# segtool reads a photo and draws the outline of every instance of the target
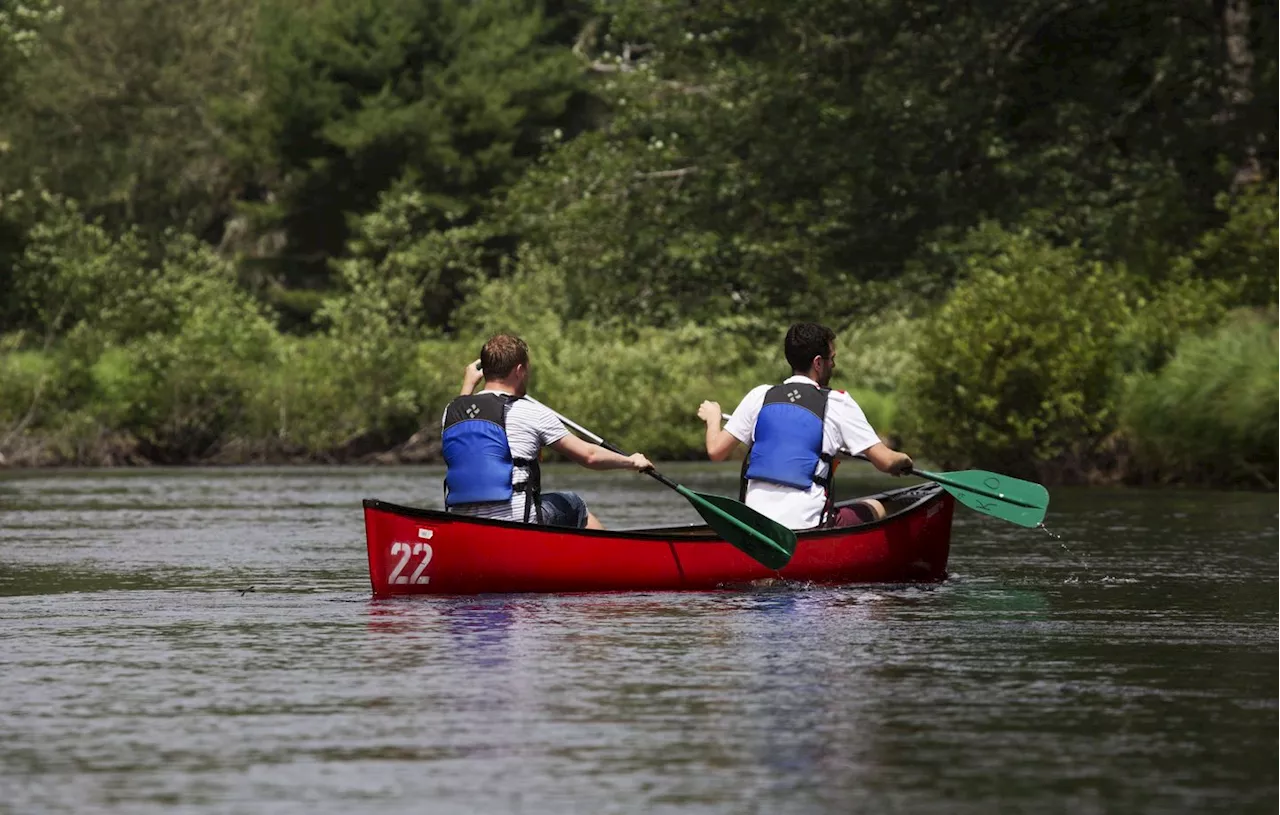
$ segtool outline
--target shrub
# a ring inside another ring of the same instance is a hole
[[[1276,260],[1279,251],[1277,224],[1277,187],[1274,183],[1253,185],[1234,197],[1222,193],[1216,200],[1217,209],[1226,214],[1226,221],[1218,228],[1204,233],[1190,252],[1175,264],[1175,273],[1228,283],[1235,303],[1244,306],[1265,306],[1276,303],[1278,294]]]
[[[1280,434],[1277,397],[1277,330],[1274,310],[1268,317],[1252,312],[1239,313],[1208,336],[1187,336],[1168,365],[1156,374],[1139,375],[1130,382],[1123,405],[1122,426],[1133,445],[1139,474],[1145,478],[1220,484],[1241,484],[1273,488],[1277,482],[1277,439]]]
[[[175,336],[153,335],[130,346],[136,367],[146,376],[135,434],[155,447],[160,457],[181,460],[202,456],[242,424],[249,397],[259,386],[260,373],[275,363],[277,336],[269,321],[260,315],[245,295],[240,296],[237,310],[225,301],[196,305]]]
[[[1116,362],[1117,338],[1129,317],[1122,276],[1100,264],[1084,262],[1076,250],[1054,247],[1024,234],[1008,233],[1004,251],[974,259],[964,280],[920,334],[918,365],[908,378],[901,396],[903,433],[919,455],[947,466],[975,464],[1029,475],[1045,462],[1086,453],[1114,424],[1113,396],[1119,372]]]
[[[4,347],[10,343],[0,343],[0,438],[21,426],[39,426],[47,411],[40,409],[47,404],[61,402],[66,397],[66,383],[53,354],[35,351],[22,351]]]
[[[85,221],[72,201],[45,195],[38,206],[41,217],[31,229],[15,273],[34,328],[57,342],[44,349],[39,358],[54,361],[55,376],[43,375],[40,393],[28,376],[5,376],[5,406],[26,402],[37,407],[31,423],[77,439],[101,430],[130,432],[150,447],[148,454],[163,460],[186,460],[201,455],[242,422],[246,396],[255,391],[260,373],[275,363],[277,335],[268,314],[236,285],[235,267],[193,236],[170,231],[159,245],[149,246],[133,230],[115,238],[97,224]],[[5,363],[12,366],[28,357],[9,354]]]
[[[343,450],[361,452],[385,449],[407,438],[428,422],[431,412],[441,410],[457,386],[465,354],[438,351],[443,341],[416,343],[400,338],[378,347],[351,343],[341,336],[323,335],[284,341],[281,363],[253,396],[253,438],[276,438],[313,454],[327,454]]]
[[[916,355],[918,337],[927,322],[901,309],[890,310],[854,321],[837,329],[838,338],[837,347],[838,356],[837,377],[859,391],[874,391],[882,394],[895,393],[913,365]]]
[[[1169,361],[1184,334],[1202,333],[1218,324],[1226,313],[1226,304],[1233,296],[1233,286],[1223,281],[1181,277],[1158,285],[1145,297],[1135,297],[1134,317],[1122,333],[1119,342],[1120,362],[1127,372],[1147,372],[1157,370]]]
[[[24,252],[14,265],[15,291],[28,325],[41,334],[63,335],[89,324],[117,339],[140,335],[149,330],[171,328],[176,306],[157,293],[146,244],[135,230],[115,238],[97,223],[86,221],[75,202],[47,193],[28,205],[35,211],[35,221],[27,233]]]

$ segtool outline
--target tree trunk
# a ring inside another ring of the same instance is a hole
[[[1227,129],[1239,126],[1242,111],[1252,102],[1253,92],[1251,85],[1253,76],[1254,56],[1250,46],[1251,0],[1214,0],[1223,38],[1224,54],[1224,78],[1223,97],[1224,107],[1220,120]],[[1253,138],[1248,134],[1243,139],[1243,153],[1240,157],[1232,184],[1234,190],[1261,180],[1262,173]]]

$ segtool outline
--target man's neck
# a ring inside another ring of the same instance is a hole
[[[515,387],[503,381],[495,381],[485,380],[482,391],[498,392],[516,395],[516,391]]]
[[[798,376],[807,378],[815,384],[819,384],[816,372],[811,370],[806,372],[793,371],[792,376],[794,377]]]

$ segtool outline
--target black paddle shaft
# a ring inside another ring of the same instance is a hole
[[[642,471],[646,474],[654,478],[664,485],[674,490],[678,490],[679,485],[664,476],[655,469],[651,467]],[[601,438],[597,443],[600,447],[620,455],[627,455],[624,451]]]

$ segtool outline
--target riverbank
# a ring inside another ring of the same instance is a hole
[[[832,386],[849,389],[882,439],[944,470],[988,469],[1049,484],[1167,484],[1273,490],[1277,481],[1276,310],[1237,310],[1210,327],[1161,339],[1155,314],[1096,325],[1099,309],[1079,308],[1064,293],[1054,330],[1027,334],[1041,305],[1005,326],[1014,290],[993,303],[975,301],[966,289],[938,313],[924,318],[883,317],[842,328],[837,343],[840,363]],[[128,345],[63,343],[44,350],[0,350],[0,454],[6,467],[288,464],[413,464],[439,461],[438,412],[456,395],[462,366],[475,355],[484,334],[422,340],[395,338],[360,344],[329,335],[290,338],[263,322],[258,333],[236,338],[232,346],[202,329],[178,342],[151,336]],[[530,344],[536,396],[620,447],[643,452],[654,460],[702,460],[704,429],[693,413],[708,398],[730,411],[752,386],[782,380],[775,337],[697,327],[631,330],[559,321],[521,331]]]
[[[443,463],[438,429],[424,429],[397,444],[382,447],[369,439],[356,439],[347,444],[319,453],[276,439],[251,441],[238,438],[214,445],[202,455],[179,459],[156,454],[154,449],[126,433],[105,433],[95,439],[70,447],[64,442],[25,436],[0,446],[0,470],[113,468],[266,466],[273,467],[436,465]],[[1252,482],[1235,479],[1230,484],[1216,483],[1209,472],[1173,478],[1139,466],[1129,444],[1120,438],[1105,444],[1092,459],[1041,463],[1032,473],[1021,473],[1048,486],[1174,486],[1228,489],[1251,492],[1274,491],[1277,485],[1262,472],[1256,472]],[[667,457],[662,462],[705,461],[701,450],[689,449],[687,455]],[[946,465],[935,464],[919,451],[906,450],[916,457],[917,465],[927,469],[949,469]],[[543,457],[548,460],[559,459],[555,453],[548,451]],[[890,445],[901,446],[899,439],[885,438]]]
[[[71,445],[64,441],[22,436],[0,447],[0,469],[149,467],[156,466],[258,466],[376,465],[434,464],[442,462],[439,433],[424,430],[389,448],[382,448],[359,439],[329,451],[319,453],[279,440],[255,440],[231,439],[224,443],[217,443],[203,454],[182,458],[168,457],[128,433],[108,433]]]

